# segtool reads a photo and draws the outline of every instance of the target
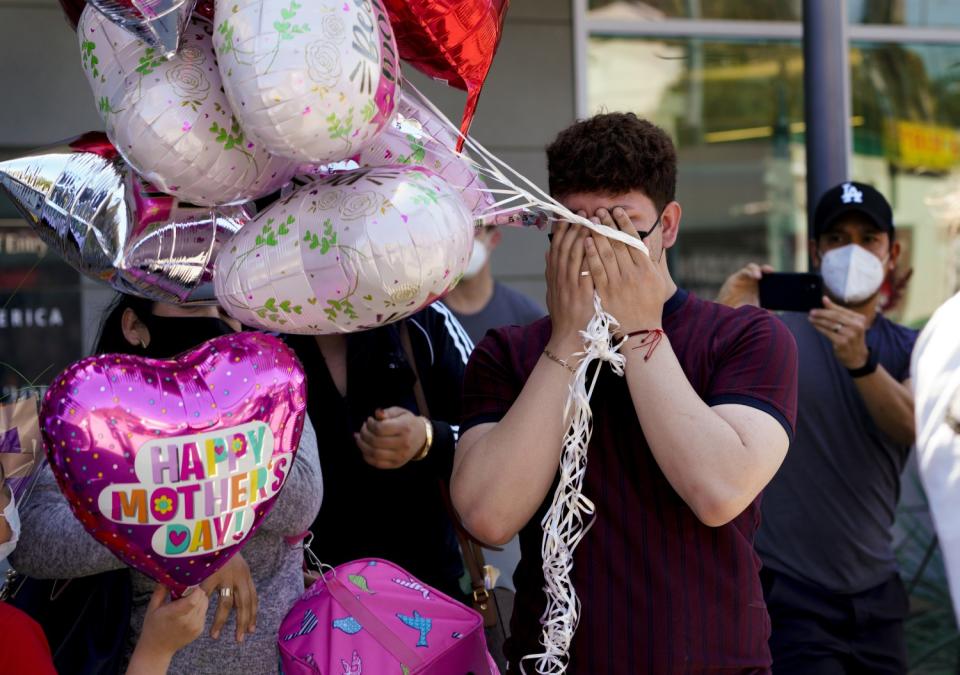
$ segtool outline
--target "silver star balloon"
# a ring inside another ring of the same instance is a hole
[[[187,22],[198,0],[88,0],[88,2],[114,23],[142,40],[159,54],[169,59],[176,53]]]
[[[175,304],[216,304],[212,285],[213,263],[223,243],[252,218],[246,206],[202,207],[192,205],[156,190],[130,169],[102,133],[90,133],[58,148],[0,163],[0,189],[7,194],[39,236],[74,268],[121,291]]]

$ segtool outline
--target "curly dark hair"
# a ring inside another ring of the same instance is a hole
[[[547,149],[549,182],[550,193],[557,199],[575,193],[590,192],[614,196],[638,189],[653,201],[659,211],[675,198],[676,182],[676,152],[672,140],[662,129],[632,113],[605,113],[577,122],[560,133]]]

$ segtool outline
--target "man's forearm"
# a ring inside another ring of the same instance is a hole
[[[645,349],[632,350],[634,343],[628,342],[624,349],[627,358],[626,377],[641,427],[656,461],[673,488],[703,522],[711,527],[724,524],[742,512],[756,497],[778,468],[786,451],[787,435],[782,430],[782,451],[758,452],[745,431],[736,429],[716,411],[725,408],[742,408],[742,406],[720,406],[716,409],[709,407],[697,394],[687,379],[669,341],[665,338],[649,359],[644,361]]]
[[[533,517],[553,483],[559,464],[563,436],[566,430],[563,417],[572,373],[543,356],[535,367],[516,401],[502,420],[480,435],[482,428],[469,429],[462,437],[456,453],[451,488],[453,503],[469,530],[485,543],[497,545],[507,542]]]
[[[913,393],[908,385],[898,382],[881,365],[873,374],[853,379],[874,422],[881,431],[894,441],[903,445],[912,445],[915,441],[915,425]]]

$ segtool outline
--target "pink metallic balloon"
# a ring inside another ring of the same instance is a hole
[[[125,563],[181,594],[223,566],[250,538],[274,504],[293,463],[304,424],[306,392],[304,371],[292,351],[274,336],[247,332],[216,338],[173,360],[156,360],[130,355],[101,355],[78,361],[57,377],[45,396],[40,418],[48,459],[63,493],[86,530]]]

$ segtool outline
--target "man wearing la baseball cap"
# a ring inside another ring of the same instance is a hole
[[[897,570],[890,531],[899,494],[900,475],[914,439],[913,400],[909,380],[910,357],[918,332],[891,322],[878,309],[881,285],[900,257],[890,203],[872,186],[849,180],[827,191],[817,204],[809,245],[814,268],[821,273],[826,291],[823,308],[804,313],[783,313],[781,317],[795,336],[799,351],[798,429],[783,466],[765,490],[756,547],[765,565],[761,575],[772,627],[770,643],[776,675],[843,673],[902,674],[907,669],[903,625],[909,602]],[[773,268],[751,264],[726,280],[719,301],[732,306],[758,303],[758,279]]]

